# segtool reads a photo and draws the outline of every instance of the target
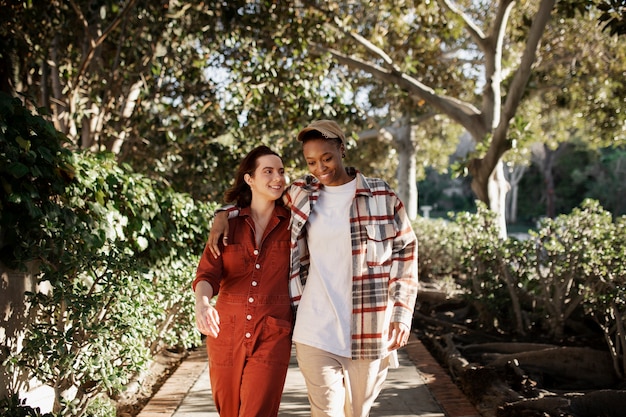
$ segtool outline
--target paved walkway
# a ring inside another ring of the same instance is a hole
[[[372,410],[371,417],[393,416],[398,417],[420,416],[425,417],[479,417],[481,416],[416,337],[411,336],[408,345],[399,351],[400,368],[390,370],[385,385]],[[144,408],[138,417],[219,417],[212,402],[210,382],[207,367],[206,352],[201,348],[191,354],[179,367]],[[310,415],[304,380],[298,369],[293,353],[288,373],[278,417],[305,416]]]

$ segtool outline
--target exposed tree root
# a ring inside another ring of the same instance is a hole
[[[553,381],[558,381],[561,388],[576,389],[599,389],[614,386],[618,381],[613,369],[611,357],[608,352],[604,352],[582,347],[554,347],[546,349],[500,355],[496,354],[485,355],[489,365],[496,367],[502,367],[511,362],[515,361],[517,365],[528,373],[544,379],[549,378]]]
[[[620,381],[614,371],[609,353],[603,350],[586,347],[588,339],[581,339],[578,346],[561,346],[553,344],[535,343],[525,340],[517,342],[503,341],[504,336],[473,329],[469,314],[456,300],[451,302],[454,308],[444,311],[446,304],[438,304],[439,313],[431,311],[429,317],[417,311],[415,317],[415,329],[422,334],[422,340],[461,388],[483,417],[626,417],[626,381]],[[592,340],[589,345],[602,346]],[[439,302],[443,297],[431,297]]]
[[[623,417],[625,412],[626,402],[626,391],[620,390],[601,390],[582,394],[572,394],[561,396],[547,397],[532,399],[526,399],[519,401],[506,404],[498,408],[497,417],[505,417],[530,416],[539,415],[585,417]]]

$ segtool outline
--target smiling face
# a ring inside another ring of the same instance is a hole
[[[342,156],[344,151],[343,146],[340,142],[334,140],[313,138],[315,139],[307,139],[303,144],[303,154],[310,173],[316,177],[324,186],[337,186],[345,184],[353,179],[346,173],[343,163]]]
[[[246,174],[245,179],[252,191],[252,199],[263,199],[269,201],[274,201],[280,198],[285,188],[286,182],[283,164],[281,158],[275,155],[262,155],[257,160],[257,167],[252,175]]]

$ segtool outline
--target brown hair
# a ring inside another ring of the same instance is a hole
[[[250,151],[243,159],[240,163],[236,173],[233,185],[224,193],[224,201],[227,203],[235,203],[238,207],[242,208],[250,206],[252,198],[252,192],[250,186],[244,181],[245,174],[250,174],[253,178],[256,169],[258,166],[258,160],[261,156],[270,155],[277,155],[280,159],[280,155],[265,145],[261,145]],[[280,198],[277,203],[281,202]]]

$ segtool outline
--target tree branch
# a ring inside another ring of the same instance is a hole
[[[97,39],[90,39],[90,46],[89,50],[83,59],[74,78],[75,80],[74,86],[78,86],[78,81],[84,73],[92,60],[96,50],[119,24],[123,21],[124,17],[128,14],[138,0],[128,0],[127,4]],[[79,17],[86,29],[86,34],[88,34],[87,27],[88,29],[89,24],[86,20],[79,7],[74,0],[70,0],[71,5]]]
[[[544,32],[555,4],[556,0],[541,0],[539,8],[534,17],[524,52],[519,65],[506,96],[506,101],[504,105],[499,119],[495,128],[491,144],[483,160],[483,164],[482,169],[486,172],[494,168],[504,153],[511,147],[507,137],[510,121],[515,114],[523,96],[531,72],[531,68],[536,58],[536,51]]]
[[[449,0],[439,0],[439,4],[445,9],[461,18],[465,24],[468,31],[470,35],[481,48],[481,50],[485,50],[486,46],[485,41],[486,37],[483,31],[470,19],[468,15],[464,13],[458,8]]]
[[[551,17],[551,12],[555,6],[556,0],[542,0],[538,10],[534,17],[532,25],[530,30],[526,47],[522,56],[520,64],[514,76],[509,89],[503,111],[501,122],[497,129],[506,131],[510,120],[514,115],[520,103],[531,72],[531,68],[536,58],[536,54],[537,48],[547,25]]]
[[[321,54],[328,53],[341,64],[353,69],[361,70],[368,73],[382,81],[396,84],[407,91],[411,96],[415,96],[425,101],[443,113],[448,115],[463,126],[473,134],[480,134],[477,132],[484,132],[484,126],[482,126],[481,113],[475,106],[452,97],[437,94],[432,88],[422,83],[416,79],[406,74],[392,70],[387,69],[375,64],[353,56],[346,55],[336,50],[317,44],[313,53]]]

